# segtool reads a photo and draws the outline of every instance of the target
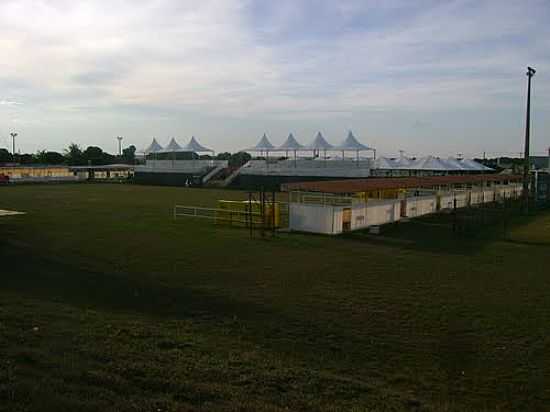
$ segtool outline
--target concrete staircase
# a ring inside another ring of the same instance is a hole
[[[204,176],[202,178],[202,183],[203,185],[207,184],[210,180],[224,169],[227,168],[223,165],[219,165],[213,169]]]
[[[217,187],[226,187],[230,185],[234,179],[238,176],[240,171],[245,165],[242,166],[237,168],[231,171],[231,172],[228,176],[222,179],[212,179],[208,182],[208,186]],[[227,167],[229,168],[224,168],[223,172],[227,172],[233,168]]]

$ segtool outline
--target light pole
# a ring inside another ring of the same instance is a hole
[[[121,148],[123,137],[121,136],[117,136],[118,143],[119,149],[119,157],[122,156],[122,146]]]
[[[527,103],[526,116],[525,141],[524,154],[523,184],[523,193],[524,211],[527,215],[529,207],[528,203],[529,201],[529,184],[530,156],[530,110],[531,88],[531,79],[537,71],[533,68],[529,67],[528,66],[526,74],[528,78]]]
[[[13,159],[15,162],[15,139],[18,135],[19,134],[15,132],[11,132],[10,134],[12,138],[12,153]]]
[[[19,134],[15,132],[11,132],[10,134],[12,138],[12,155],[15,156],[15,137],[19,136],[17,135]]]

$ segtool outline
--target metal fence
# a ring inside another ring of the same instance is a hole
[[[173,215],[174,219],[185,217],[203,218],[206,219],[214,220],[219,223],[229,223],[227,224],[237,223],[245,225],[259,225],[263,223],[262,214],[251,211],[242,211],[227,209],[209,208],[181,205],[174,205]]]

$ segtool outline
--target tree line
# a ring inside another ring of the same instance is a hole
[[[124,149],[121,156],[111,154],[104,151],[99,147],[95,146],[89,146],[83,150],[78,144],[73,143],[61,153],[54,151],[41,150],[34,153],[13,154],[4,148],[0,148],[0,163],[16,163],[24,165],[69,165],[73,166],[80,165],[102,165],[118,163],[125,163],[134,164],[136,148],[132,145]]]
[[[72,143],[62,152],[41,150],[31,154],[27,153],[14,155],[4,148],[0,148],[0,164],[11,163],[15,163],[23,165],[67,165],[72,166],[95,165],[105,165],[119,163],[132,164],[136,163],[136,147],[131,145],[122,150],[122,155],[113,155],[104,151],[99,146],[88,146],[85,150],[76,143]],[[232,153],[226,152],[220,153],[215,156],[206,155],[200,156],[195,153],[186,153],[182,152],[173,155],[168,153],[153,155],[150,157],[182,160],[197,159],[206,159],[227,160],[230,166],[238,167],[242,165],[251,159],[251,156],[245,152]]]

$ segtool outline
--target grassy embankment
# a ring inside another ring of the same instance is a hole
[[[268,240],[250,239],[247,230],[219,226],[205,220],[171,220],[171,208],[174,203],[214,206],[216,200],[245,198],[243,192],[115,185],[62,185],[0,188],[0,208],[27,211],[27,215],[2,219],[0,228],[0,410],[80,411],[131,410],[338,410],[545,410],[550,404],[550,268],[550,213],[515,223],[507,238],[457,239],[445,228],[414,223],[400,224],[377,240],[361,235],[339,238],[286,234]]]

